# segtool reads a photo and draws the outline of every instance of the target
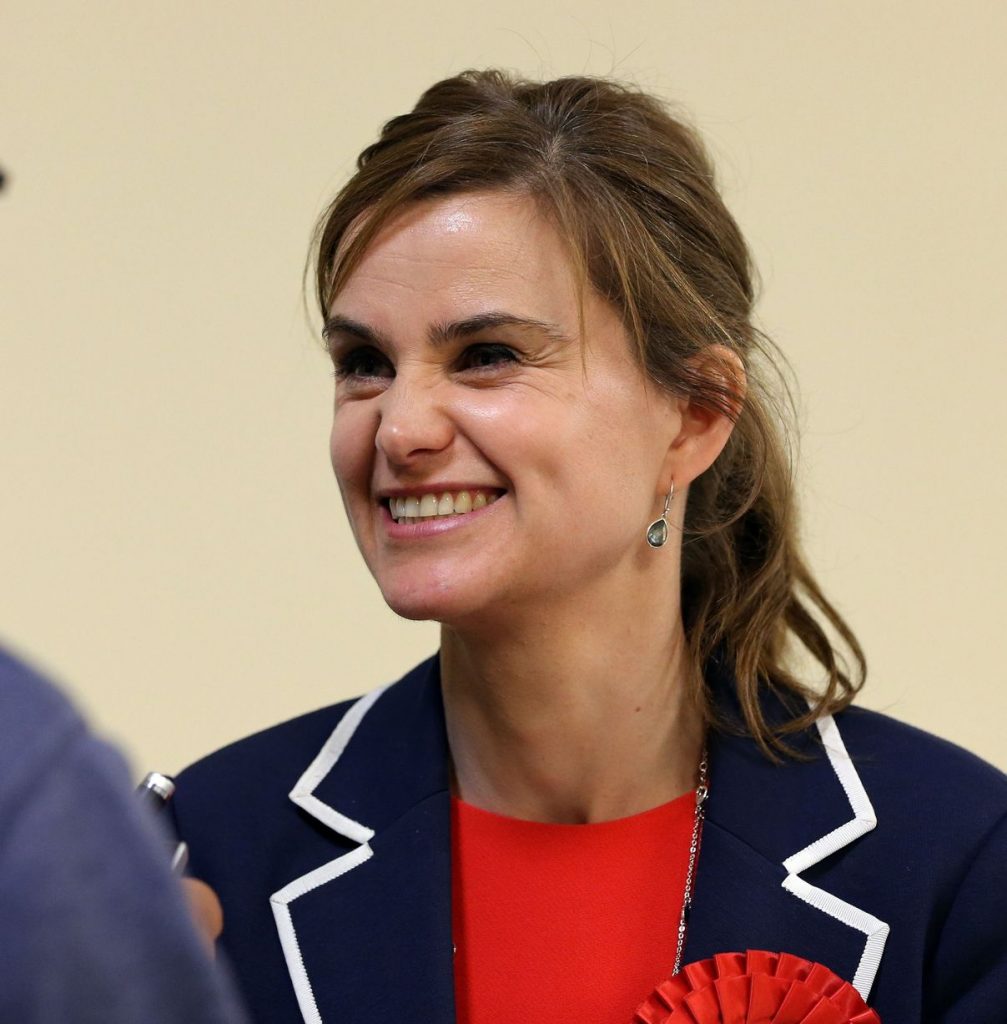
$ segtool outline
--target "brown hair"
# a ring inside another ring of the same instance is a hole
[[[712,164],[697,134],[651,96],[611,80],[576,76],[537,84],[495,70],[465,72],[428,88],[411,112],[388,120],[378,140],[359,155],[357,170],[320,219],[315,239],[317,296],[323,315],[377,233],[404,205],[427,197],[476,190],[510,190],[535,197],[566,239],[580,276],[619,311],[647,373],[662,387],[736,420],[731,439],[713,466],[690,485],[682,550],[683,617],[696,680],[715,656],[733,673],[745,728],[771,758],[790,751],[785,736],[848,704],[865,680],[866,662],[856,637],[813,578],[799,548],[788,427],[794,409],[778,349],[752,324],[754,270],[744,239],[715,187]],[[796,639],[824,668],[824,686],[812,688],[787,667],[787,643]],[[711,358],[713,344],[725,345],[741,358],[749,378],[742,396],[728,367]],[[759,696],[767,687],[783,698],[789,716],[783,723],[769,721]],[[708,722],[729,726],[701,684],[696,693]],[[843,640],[856,666],[852,674],[826,628]]]

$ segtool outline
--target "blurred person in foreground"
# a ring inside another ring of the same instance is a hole
[[[218,890],[224,909],[223,941],[257,1022],[607,1024],[732,1021],[983,1024],[1007,1021],[1007,778],[964,750],[851,703],[866,674],[856,635],[820,587],[801,552],[779,353],[753,325],[753,266],[698,137],[651,96],[607,80],[578,77],[536,84],[491,71],[467,73],[431,86],[413,110],[389,121],[321,220],[315,252],[323,334],[336,374],[330,457],[359,550],[389,606],[403,617],[441,623],[440,653],[389,686],[274,727],[210,755],[180,776],[173,809],[195,873]]]
[[[8,653],[0,649],[0,1023],[13,1024],[240,1024],[245,1020],[229,982],[214,963],[189,914],[209,936],[219,930],[219,913],[208,890],[189,882],[189,899],[169,870],[167,836],[132,792],[125,764],[114,749],[94,737],[70,702],[53,685]]]

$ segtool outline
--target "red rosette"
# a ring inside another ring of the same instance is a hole
[[[676,975],[661,983],[634,1013],[633,1024],[880,1024],[880,1018],[869,1008],[855,988],[824,966],[789,954],[750,950],[745,953],[725,953],[687,965]]]

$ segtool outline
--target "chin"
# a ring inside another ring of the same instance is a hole
[[[486,603],[485,588],[471,586],[459,586],[428,579],[419,584],[400,581],[381,585],[382,596],[390,609],[402,618],[415,621],[435,621],[445,624],[450,624],[467,619],[482,610]]]

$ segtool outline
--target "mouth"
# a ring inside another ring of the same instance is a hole
[[[454,491],[422,492],[385,497],[380,499],[380,504],[386,508],[393,521],[400,525],[461,517],[492,504],[505,494],[505,490],[494,488],[471,488]]]

